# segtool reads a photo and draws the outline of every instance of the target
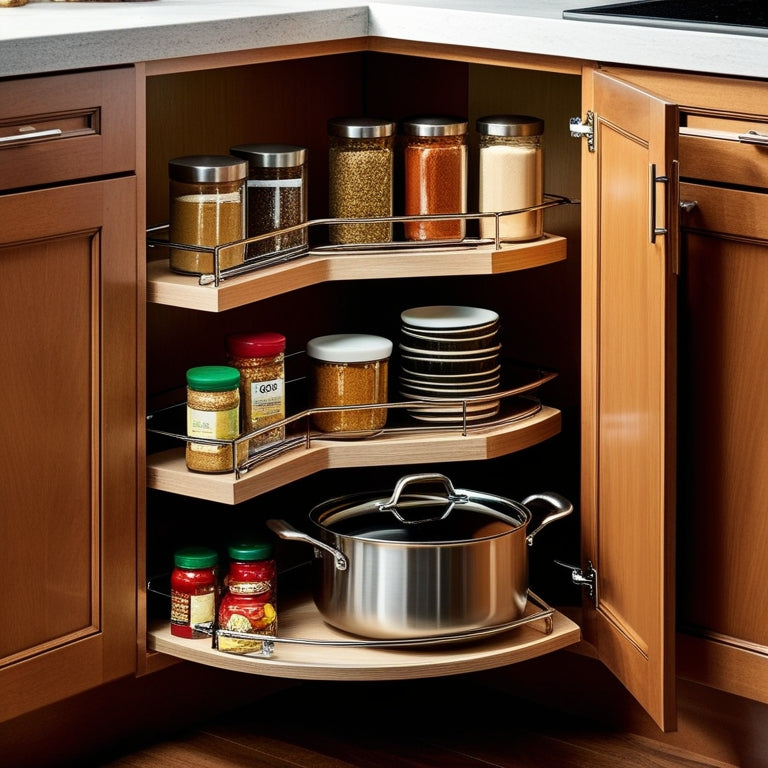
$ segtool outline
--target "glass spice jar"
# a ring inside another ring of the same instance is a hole
[[[544,121],[536,117],[521,115],[494,115],[478,118],[476,126],[480,136],[479,151],[479,212],[498,212],[524,209],[543,204],[543,192],[542,134],[544,130]],[[480,237],[495,239],[497,221],[500,242],[528,241],[540,238],[543,233],[543,210],[539,209],[500,217],[484,217],[480,219]]]
[[[250,433],[264,428],[285,418],[285,399],[284,358],[286,339],[284,335],[272,332],[249,334],[234,334],[227,338],[228,362],[240,371],[241,419],[241,430],[245,433]],[[281,425],[249,439],[249,452],[255,451],[259,446],[281,441],[285,438],[285,426]]]
[[[171,574],[171,634],[178,637],[193,638],[209,637],[210,633],[195,628],[200,625],[208,625],[212,628],[216,618],[217,570],[218,555],[214,550],[203,547],[192,547],[178,550],[174,555],[174,567]]]
[[[232,366],[200,366],[187,370],[187,435],[191,437],[233,441],[239,436],[240,412],[240,372]],[[234,471],[233,444],[201,443],[187,440],[186,449],[186,467],[194,472],[221,473]],[[241,464],[247,457],[248,444],[244,441],[237,444],[237,464]]]
[[[445,116],[426,116],[412,118],[402,123],[404,138],[403,160],[404,168],[404,212],[406,216],[460,213],[467,213],[467,121],[461,118]],[[464,218],[405,222],[404,229],[406,239],[413,241],[442,240],[460,240],[464,238],[466,228]]]
[[[388,394],[388,364],[393,348],[392,342],[384,337],[362,334],[337,334],[313,338],[307,343],[306,352],[310,362],[309,370],[310,407],[315,408],[386,403]],[[323,432],[365,431],[378,430],[384,427],[387,417],[387,408],[361,408],[357,409],[338,409],[312,413],[312,421],[315,427]]]
[[[242,240],[246,235],[246,179],[248,171],[248,162],[229,156],[202,155],[176,158],[169,162],[170,200],[169,239],[173,243],[195,246],[213,247]],[[170,266],[173,271],[197,275],[214,273],[214,252],[170,248]],[[240,244],[219,250],[219,269],[225,269],[243,263],[244,246]]]
[[[305,164],[306,148],[285,144],[245,144],[230,148],[231,154],[246,160],[249,168],[247,184],[247,234],[249,238],[302,224],[307,221],[307,177]],[[300,229],[249,243],[246,247],[246,260],[280,252],[299,252],[307,247],[307,228]]]
[[[334,118],[327,123],[329,139],[329,216],[335,219],[391,217],[393,213],[393,164],[395,123],[377,118],[355,118]],[[392,242],[392,222],[333,224],[329,226],[329,241],[333,244]]]
[[[224,582],[225,590],[219,606],[217,628],[231,631],[276,636],[278,623],[276,602],[277,572],[271,543],[258,541],[235,544],[228,548],[230,563],[228,572]],[[262,651],[262,641],[218,635],[217,646],[220,651],[243,654]]]

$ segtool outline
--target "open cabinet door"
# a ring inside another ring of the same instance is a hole
[[[678,191],[677,174],[677,106],[592,69],[584,77],[584,110],[593,114],[594,152],[584,142],[583,159],[582,348],[582,552],[585,567],[591,562],[597,574],[597,604],[586,599],[584,638],[663,730],[676,728],[674,645],[675,381],[675,311]]]

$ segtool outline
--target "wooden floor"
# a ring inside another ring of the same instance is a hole
[[[384,683],[304,683],[268,696],[263,701],[127,754],[114,755],[100,765],[104,768],[339,768],[619,768],[628,767],[657,768],[716,766],[728,768],[732,766],[640,736],[615,732],[586,718],[579,719],[495,691],[466,678],[445,678],[436,680]]]

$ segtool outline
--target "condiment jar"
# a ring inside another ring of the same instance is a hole
[[[240,372],[232,366],[200,366],[187,370],[187,435],[191,437],[233,441],[239,436],[240,412]],[[186,466],[192,471],[212,473],[221,473],[234,471],[233,444],[202,443],[187,440],[186,451]],[[247,442],[236,443],[238,465],[247,458]]]
[[[249,334],[234,334],[227,338],[228,362],[240,371],[241,419],[241,430],[245,433],[250,433],[264,428],[285,418],[284,356],[286,340],[284,335],[272,332]],[[284,440],[286,427],[282,425],[252,437],[249,441],[249,452],[254,451],[260,446]]]
[[[169,238],[172,243],[199,246],[213,247],[242,240],[246,235],[246,179],[248,172],[248,162],[230,156],[202,155],[176,158],[169,162],[170,198]],[[173,271],[198,275],[214,273],[214,252],[170,248],[170,266]],[[243,263],[245,247],[241,244],[219,250],[219,269],[225,269]]]
[[[231,154],[247,161],[249,169],[247,184],[247,237],[250,238],[305,223],[307,219],[307,178],[305,162],[306,148],[287,144],[245,144],[230,148]],[[298,252],[307,248],[307,228],[301,229],[248,243],[246,247],[246,260],[280,252]]]
[[[332,218],[356,218],[391,217],[393,213],[393,151],[395,123],[377,118],[334,118],[327,123],[329,139],[329,213]],[[392,222],[333,224],[329,226],[329,240],[331,244],[392,242]]]
[[[386,403],[388,392],[388,364],[393,348],[392,342],[384,337],[362,334],[336,334],[314,338],[309,341],[306,348],[309,364],[310,408],[319,408]],[[384,427],[387,417],[387,408],[341,409],[312,413],[312,422],[317,429],[326,432],[359,431],[377,430]]]
[[[277,611],[276,602],[277,572],[271,543],[258,541],[232,545],[228,549],[230,561],[229,570],[224,582],[225,588],[218,611],[217,629],[273,636],[277,634]],[[218,633],[217,647],[221,651],[244,654],[262,651],[262,641],[230,637]]]
[[[524,209],[543,204],[543,190],[542,135],[545,123],[539,118],[522,115],[494,115],[478,118],[476,126],[480,135],[479,150],[479,212],[498,212]],[[480,237],[495,239],[497,220],[499,229],[499,239],[505,242],[526,241],[540,238],[543,233],[543,210],[539,209],[500,217],[484,217],[480,219]]]
[[[406,216],[458,213],[465,214],[467,210],[467,121],[461,118],[446,116],[426,116],[412,118],[401,123],[404,136],[403,158],[405,183],[404,196],[404,212]],[[413,241],[440,240],[460,240],[464,238],[466,228],[464,218],[405,222],[404,229],[406,239]]]
[[[174,566],[171,576],[171,634],[178,637],[191,638],[209,637],[210,633],[194,628],[199,625],[209,625],[212,631],[216,615],[217,575],[216,569],[218,557],[214,550],[203,547],[191,547],[177,551],[174,555]]]

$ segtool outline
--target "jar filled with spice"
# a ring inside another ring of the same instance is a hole
[[[218,555],[214,550],[204,547],[188,547],[174,553],[174,567],[171,574],[171,634],[178,637],[191,638],[209,637],[210,633],[203,628],[207,626],[212,630],[216,618],[217,570]]]
[[[276,601],[277,573],[271,542],[262,541],[233,544],[228,549],[230,563],[228,573],[224,580],[225,591],[220,602],[217,625],[219,630],[277,636],[277,605]],[[244,654],[262,651],[262,640],[232,637],[219,634],[217,644],[219,651]]]
[[[393,151],[395,123],[377,118],[336,118],[328,121],[329,149],[329,214],[334,219],[391,217],[393,212]],[[329,240],[331,244],[392,242],[392,222],[333,224],[329,226]]]
[[[545,123],[539,118],[522,115],[494,115],[478,118],[476,126],[480,135],[479,154],[479,212],[498,212],[524,209],[543,204],[542,136]],[[527,241],[540,238],[543,233],[543,210],[539,209],[498,217],[484,217],[480,219],[480,237],[495,239],[497,220],[499,239],[504,242]]]
[[[247,184],[247,234],[249,238],[292,227],[307,222],[307,179],[305,163],[306,148],[285,144],[245,144],[230,148],[231,154],[246,160],[249,168]],[[299,229],[249,243],[246,247],[246,260],[280,252],[299,252],[307,247],[307,228]]]
[[[404,195],[404,212],[406,216],[460,213],[467,213],[467,121],[461,118],[446,116],[425,116],[412,118],[403,122],[404,145],[403,154],[405,184]],[[413,241],[440,240],[460,240],[464,238],[466,228],[464,218],[452,218],[405,222],[404,229],[406,239]]]
[[[235,334],[227,337],[227,348],[229,363],[240,371],[241,417],[241,428],[244,433],[257,431],[285,418],[284,356],[286,343],[285,335],[272,332],[249,334]],[[281,425],[249,439],[249,452],[255,451],[259,446],[284,440],[285,426]]]
[[[387,417],[387,408],[338,409],[337,406],[364,405],[386,403],[388,394],[388,364],[393,348],[392,341],[383,337],[364,334],[336,334],[314,338],[307,343],[306,351],[309,363],[310,408],[332,407],[336,409],[312,413],[312,420],[315,427],[324,432],[361,431],[379,430],[384,427]]]
[[[195,438],[204,438],[214,440],[233,441],[239,436],[240,412],[240,373],[234,366],[214,366],[191,367],[187,372],[187,436]],[[212,473],[233,472],[233,443],[206,443],[187,441],[186,450],[186,466],[192,471]],[[247,442],[236,443],[238,465],[246,459],[248,450]]]
[[[212,248],[244,239],[246,235],[246,179],[248,171],[248,162],[230,156],[202,155],[176,158],[169,162],[170,198],[169,238],[171,243]],[[214,273],[214,252],[170,248],[170,268],[177,272],[200,275]],[[225,269],[243,263],[244,246],[240,244],[219,250],[219,269]]]

